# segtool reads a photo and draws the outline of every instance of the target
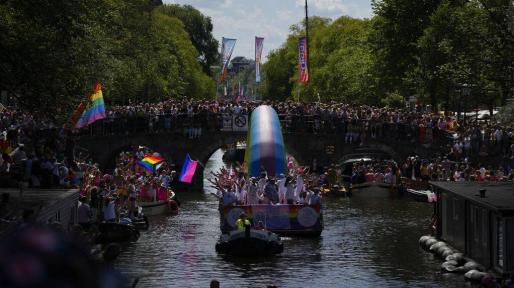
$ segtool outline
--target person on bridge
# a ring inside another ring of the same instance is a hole
[[[244,229],[248,226],[251,226],[251,222],[247,219],[247,216],[245,212],[242,212],[239,217],[240,218],[236,221],[235,225],[238,231],[239,230],[246,230]]]

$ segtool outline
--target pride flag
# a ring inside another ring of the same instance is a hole
[[[138,162],[138,166],[139,165],[150,171],[154,172],[156,168],[157,170],[160,163],[161,164],[165,159],[162,157],[155,155],[151,155],[147,154],[142,160]]]
[[[86,126],[96,121],[101,119],[106,118],[104,101],[100,83],[95,83],[93,91],[89,98],[91,102],[90,103],[87,108],[82,114],[75,126],[77,128],[81,128]]]
[[[189,154],[187,154],[186,157],[185,161],[183,165],[179,179],[180,182],[189,183],[191,183],[197,167],[199,161],[195,161],[190,158]]]

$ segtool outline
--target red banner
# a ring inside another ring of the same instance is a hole
[[[308,59],[307,38],[302,36],[299,40],[299,80],[301,83],[305,83],[309,82],[309,78]]]

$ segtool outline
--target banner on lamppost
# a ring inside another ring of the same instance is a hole
[[[222,82],[225,80],[229,63],[236,43],[236,39],[226,38],[222,37],[222,47],[221,51],[222,57],[222,66],[220,78],[220,82]]]
[[[307,43],[307,39],[306,37],[302,37],[300,38],[299,39],[299,80],[301,83],[305,83],[309,82],[309,78],[308,59]]]
[[[263,44],[264,38],[260,37],[255,37],[255,52],[256,78],[256,83],[260,83],[261,81],[261,60],[263,48]]]

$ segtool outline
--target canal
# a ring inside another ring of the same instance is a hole
[[[276,258],[246,261],[227,259],[215,253],[214,245],[219,235],[219,217],[217,200],[206,185],[205,191],[178,194],[182,203],[180,214],[176,216],[151,218],[151,229],[141,234],[139,241],[128,245],[117,260],[116,267],[131,279],[140,278],[137,287],[208,287],[211,280],[216,279],[221,282],[221,287],[265,287],[272,284],[281,287],[468,287],[462,275],[441,274],[439,268],[442,262],[429,253],[424,252],[418,245],[419,237],[427,233],[432,207],[424,203],[409,202],[405,199],[364,199],[355,197],[351,199],[330,199],[324,202],[324,212],[325,228],[320,239],[284,238],[284,252]],[[206,176],[223,165],[221,151],[217,151],[206,164]]]

